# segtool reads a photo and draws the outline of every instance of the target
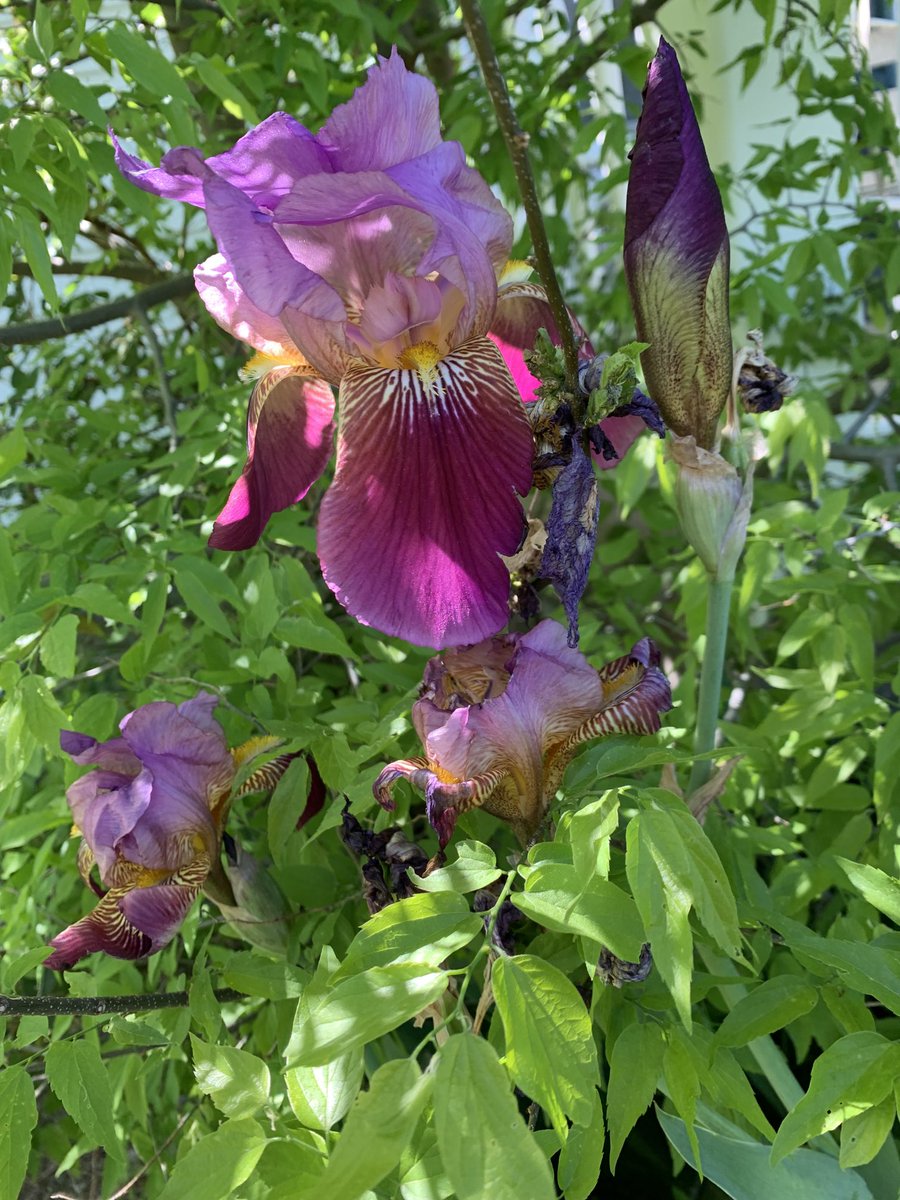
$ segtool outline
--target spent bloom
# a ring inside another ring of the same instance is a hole
[[[660,728],[660,715],[671,707],[670,686],[658,666],[659,654],[650,638],[641,639],[628,654],[596,670],[579,651],[568,648],[565,629],[555,621],[545,619],[528,633],[493,637],[473,646],[451,650],[431,659],[426,667],[422,695],[413,708],[413,723],[425,751],[422,757],[393,762],[383,769],[373,786],[376,797],[385,808],[393,808],[392,787],[401,776],[425,794],[429,819],[438,833],[442,848],[450,840],[458,815],[477,806],[509,822],[523,843],[536,831],[554,796],[567,765],[579,744],[604,735],[653,733]]]
[[[729,317],[729,242],[721,198],[707,158],[696,116],[673,48],[662,38],[648,73],[642,113],[639,120],[627,192],[624,261],[639,340],[650,344],[641,357],[645,378],[667,426],[678,436],[693,436],[700,447],[710,449],[715,439],[716,425],[730,393],[733,359]]]
[[[83,880],[101,897],[92,912],[51,939],[55,950],[43,965],[64,970],[95,950],[132,960],[160,951],[170,942],[199,893],[218,855],[236,765],[213,713],[218,698],[202,693],[178,706],[165,702],[150,702],[126,716],[120,724],[121,736],[102,742],[83,734],[63,730],[61,747],[79,765],[98,767],[72,784],[66,794],[76,827],[83,837],[77,860]],[[100,887],[91,879],[94,864],[99,870]]]
[[[313,134],[285,113],[274,113],[224,153],[206,159],[192,147],[172,149],[157,169],[117,147],[117,164],[128,179],[145,190],[202,207],[219,251],[194,272],[201,298],[219,324],[258,350],[247,371],[258,378],[248,410],[248,461],[213,529],[213,547],[243,549],[256,541],[271,514],[302,497],[324,470],[331,453],[335,411],[332,387],[339,388],[336,469],[318,517],[318,551],[325,579],[342,604],[361,622],[432,647],[477,641],[505,625],[509,580],[501,556],[516,552],[525,526],[519,497],[531,487],[532,437],[516,384],[489,334],[509,289],[498,285],[512,242],[512,222],[479,174],[467,165],[461,145],[441,139],[437,94],[431,82],[407,71],[396,51],[371,69],[367,82]],[[515,324],[518,307],[510,303],[509,323]]]

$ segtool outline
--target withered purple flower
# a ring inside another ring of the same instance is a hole
[[[422,696],[413,706],[413,722],[425,751],[424,757],[393,762],[383,769],[373,786],[376,797],[385,808],[393,808],[392,788],[401,777],[425,793],[428,815],[443,848],[449,841],[459,814],[478,807],[509,822],[523,843],[536,831],[554,796],[569,761],[580,743],[610,734],[648,734],[660,729],[660,714],[672,707],[668,680],[658,667],[659,653],[650,638],[641,639],[628,654],[596,670],[581,653],[566,646],[566,630],[554,620],[544,620],[528,633],[494,637],[474,646],[448,651],[430,660],[426,668]]]

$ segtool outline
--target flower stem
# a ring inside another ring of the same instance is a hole
[[[705,647],[701,668],[694,746],[695,754],[702,754],[714,748],[719,716],[719,710],[733,579],[719,581],[710,576],[708,583]],[[711,763],[709,758],[693,762],[688,791],[690,795],[706,782],[711,772]]]
[[[527,148],[529,136],[519,125],[485,20],[477,0],[459,0],[467,35],[480,66],[512,163],[521,195],[534,250],[536,264],[559,335],[566,366],[567,383],[574,394],[578,396],[578,349],[553,262]]]

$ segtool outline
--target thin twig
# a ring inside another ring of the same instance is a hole
[[[108,1200],[121,1200],[135,1185],[157,1161],[182,1130],[186,1124],[195,1117],[202,1103],[202,1099],[195,1103],[193,1107],[182,1115],[172,1132],[156,1150],[152,1156],[141,1167],[136,1174],[117,1191],[110,1196]]]
[[[478,61],[514,168],[533,245],[535,261],[557,329],[565,360],[568,385],[573,394],[578,395],[578,349],[553,262],[528,151],[528,135],[519,125],[486,23],[477,0],[462,0],[460,5],[468,37]]]
[[[169,430],[169,451],[174,451],[178,444],[178,433],[175,412],[175,400],[169,386],[167,370],[161,347],[151,320],[143,304],[136,300],[134,306],[134,315],[143,328],[149,349],[157,372],[165,422]]]
[[[52,996],[32,997],[0,996],[0,1016],[23,1015],[100,1015],[120,1013],[133,1013],[168,1008],[185,1007],[189,1006],[189,993],[184,991],[165,993],[99,997]],[[228,1003],[245,998],[243,993],[231,988],[221,988],[214,991],[216,999],[221,1003]]]
[[[194,291],[193,276],[189,273],[175,276],[134,295],[80,312],[44,321],[28,322],[0,329],[0,345],[34,344],[80,332],[120,319],[135,315],[138,309],[144,310],[167,301],[188,296]]]

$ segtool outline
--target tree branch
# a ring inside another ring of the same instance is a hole
[[[605,31],[589,42],[582,43],[573,55],[567,67],[557,78],[554,83],[554,90],[564,91],[574,86],[585,74],[589,67],[593,66],[610,48],[609,34]],[[629,26],[632,30],[645,23],[654,19],[667,0],[645,0],[631,6]],[[618,16],[618,11],[612,17]]]
[[[79,997],[67,996],[21,997],[0,996],[0,1017],[16,1015],[99,1015],[121,1013],[133,1013],[168,1008],[189,1006],[189,993],[185,990],[179,992],[102,997],[96,996]],[[222,1004],[245,998],[243,993],[230,988],[221,988],[214,991],[216,999]]]
[[[568,387],[574,395],[578,395],[578,350],[567,309],[561,291],[553,262],[536,187],[527,149],[528,136],[519,125],[486,23],[477,0],[461,0],[461,8],[468,38],[477,58],[514,168],[533,245],[536,264],[559,335],[565,360]]]
[[[143,265],[125,263],[107,267],[99,261],[89,262],[82,262],[53,258],[51,262],[51,270],[54,274],[103,278],[118,278],[141,283],[153,283],[159,280],[159,271]],[[24,261],[18,260],[12,263],[12,274],[22,277],[34,277],[31,265]]]
[[[34,344],[80,332],[126,317],[137,315],[138,311],[175,299],[191,295],[195,287],[192,274],[186,273],[171,278],[131,296],[77,313],[44,321],[29,322],[0,329],[0,345]]]

